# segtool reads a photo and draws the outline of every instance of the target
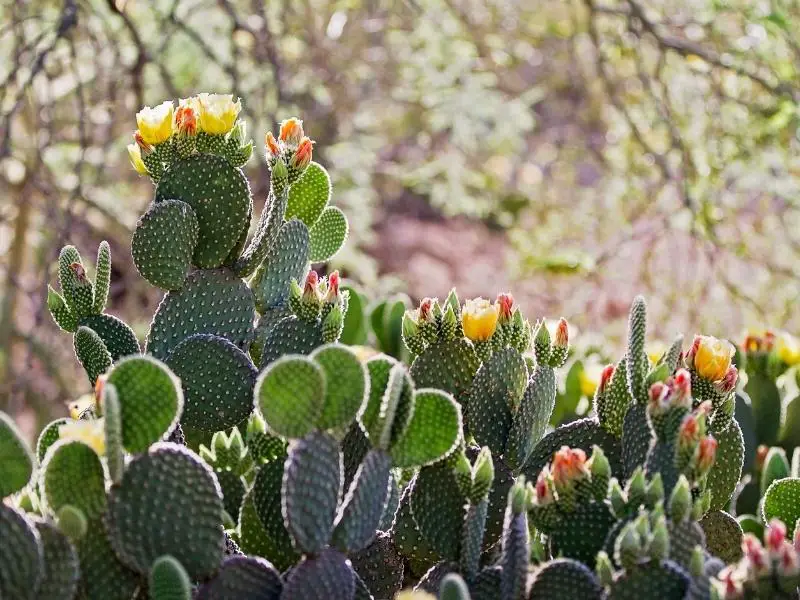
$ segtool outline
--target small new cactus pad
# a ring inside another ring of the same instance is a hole
[[[295,216],[310,228],[316,223],[327,206],[331,198],[332,188],[330,178],[325,168],[315,162],[311,162],[306,170],[299,180],[290,187],[285,217],[288,221]]]
[[[90,384],[94,385],[98,377],[107,371],[112,363],[112,358],[100,336],[93,330],[87,327],[80,326],[74,336],[74,347],[75,353],[79,361],[84,368],[89,379]]]
[[[182,341],[171,353],[165,362],[180,380],[183,391],[184,401],[181,423],[191,428],[212,432],[227,429],[245,420],[252,410],[253,393],[257,372],[247,355],[227,339],[209,334],[196,334]]]
[[[315,263],[328,261],[337,254],[344,244],[348,235],[349,227],[347,219],[339,207],[328,207],[321,214],[318,220],[309,231],[309,261]]]
[[[58,442],[49,449],[42,467],[43,473],[43,495],[50,510],[54,513],[66,504],[79,509],[90,519],[103,513],[106,506],[105,483],[103,467],[99,458],[95,451],[84,443],[65,439]]]
[[[179,381],[169,368],[159,361],[148,356],[131,356],[120,360],[108,373],[107,382],[115,386],[121,408],[122,440],[123,447],[130,452],[135,453],[147,451],[148,447],[170,433],[176,426],[180,417],[183,405],[183,396]]]
[[[113,361],[116,361],[125,356],[140,353],[140,347],[135,334],[128,325],[113,315],[105,314],[94,314],[84,317],[80,322],[81,326],[87,327],[95,332],[103,342]]]
[[[99,517],[89,522],[86,533],[77,544],[80,561],[80,569],[81,577],[79,586],[85,597],[91,599],[116,600],[130,600],[141,584],[141,579],[135,572],[124,565],[118,558],[111,546],[103,519]]]
[[[153,600],[191,600],[191,582],[181,563],[171,556],[162,556],[154,562],[148,577],[148,589],[150,596]]]
[[[529,584],[528,600],[547,600],[561,598],[573,598],[583,600],[601,600],[604,594],[602,587],[594,574],[583,563],[570,559],[561,559],[547,562],[534,573]]]
[[[147,340],[146,351],[162,361],[182,341],[193,334],[206,333],[226,338],[239,348],[243,348],[251,339],[254,327],[255,310],[253,296],[246,284],[227,268],[196,271],[188,276],[182,289],[166,293],[153,318]]]
[[[784,478],[772,482],[764,496],[762,511],[763,521],[766,523],[775,518],[779,519],[789,527],[793,528],[800,518],[800,478]]]
[[[355,574],[346,556],[333,549],[327,549],[313,557],[306,557],[290,572],[284,586],[281,600],[352,600],[356,590]]]
[[[367,363],[370,381],[368,402],[360,419],[366,433],[374,446],[386,448],[391,444],[397,441],[404,432],[413,413],[413,383],[404,366],[387,356],[381,355],[370,359]]]
[[[17,600],[35,600],[37,596],[36,591],[44,570],[43,564],[44,553],[40,536],[33,522],[21,513],[0,502],[0,573],[0,597]]]
[[[171,555],[180,561],[192,579],[204,578],[214,572],[220,564],[224,547],[221,492],[210,468],[188,449],[168,442],[152,446],[147,454],[138,456],[130,462],[119,485],[112,488],[109,498],[107,520],[111,542],[120,559],[130,567],[142,574],[148,573],[154,561],[164,555]]]
[[[44,459],[47,451],[54,443],[58,441],[60,436],[59,432],[59,428],[72,420],[65,418],[61,418],[49,423],[41,432],[37,441],[36,450],[36,455],[40,464]],[[2,413],[0,413],[0,421],[2,418]],[[9,464],[4,462],[0,465]]]
[[[139,220],[134,231],[131,248],[134,264],[140,275],[152,285],[167,290],[180,289],[191,267],[193,254],[198,243],[199,235],[199,224],[194,210],[186,203],[179,200],[166,200],[161,202],[151,204],[148,210]]]
[[[279,600],[283,586],[280,574],[271,563],[260,557],[235,556],[227,558],[214,578],[200,587],[196,596],[196,600],[232,600],[236,598],[251,600]]]
[[[403,583],[404,567],[403,558],[394,546],[388,533],[382,531],[377,533],[377,537],[370,544],[360,551],[350,555],[353,568],[375,599],[392,598],[401,588]]]
[[[102,313],[105,308],[107,301],[110,287],[111,265],[111,259],[110,248],[108,242],[104,240],[99,244],[98,249],[95,266],[95,283],[93,313],[98,314]]]
[[[37,600],[72,600],[75,596],[79,582],[80,568],[77,551],[68,537],[53,524],[43,521],[36,521],[35,526],[39,534],[43,551],[42,570],[37,591]]]
[[[196,214],[199,231],[198,240],[193,253],[193,264],[205,270],[221,266],[241,237],[242,231],[247,229],[252,202],[249,185],[240,169],[232,167],[226,159],[208,154],[197,154],[173,164],[159,182],[155,195],[155,203],[167,200],[180,200],[188,204]]]
[[[22,490],[28,483],[33,475],[34,467],[34,457],[24,440],[21,434],[9,416],[0,411],[0,499]]]
[[[267,254],[263,262],[256,272],[251,285],[255,299],[255,305],[260,314],[265,314],[269,309],[283,307],[289,299],[290,283],[294,280],[301,281],[308,267],[309,239],[309,230],[303,222],[293,219],[284,224],[280,229],[275,242]]]
[[[284,473],[282,494],[283,514],[286,526],[291,535],[296,547],[305,554],[315,554],[321,551],[330,541],[337,509],[342,494],[343,476],[342,456],[336,439],[324,432],[313,432],[303,438],[294,442],[290,445]]]
[[[630,476],[637,467],[645,463],[651,440],[651,431],[647,422],[645,404],[633,404],[629,408],[624,418],[622,441],[622,458],[625,478]]]

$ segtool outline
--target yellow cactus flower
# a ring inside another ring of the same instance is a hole
[[[198,127],[201,131],[215,135],[225,135],[233,128],[241,109],[241,103],[238,99],[234,103],[232,95],[202,93],[197,97],[199,109]]]
[[[59,439],[64,439],[82,442],[90,447],[100,456],[104,455],[105,451],[105,442],[104,419],[100,418],[93,420],[79,420],[64,424],[59,427]]]
[[[138,174],[143,175],[147,175],[148,173],[147,169],[142,159],[140,148],[135,142],[126,146],[131,164]]]
[[[465,336],[473,341],[486,341],[492,336],[496,328],[498,319],[498,311],[497,306],[482,298],[478,298],[471,300],[467,300],[462,311],[462,324]]]
[[[94,394],[84,394],[76,400],[68,403],[69,416],[74,420],[78,420],[83,412],[95,405]]]
[[[166,101],[155,107],[145,106],[136,116],[137,126],[142,138],[147,144],[154,145],[166,142],[172,134],[173,126],[174,105],[172,101]]]
[[[800,343],[797,338],[786,332],[781,332],[778,336],[776,347],[776,352],[780,360],[790,367],[800,363]]]
[[[691,352],[694,356],[693,360],[695,368],[700,376],[711,381],[718,381],[724,378],[730,366],[735,350],[733,346],[728,341],[715,338],[711,336],[696,336]]]

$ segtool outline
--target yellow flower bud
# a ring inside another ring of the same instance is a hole
[[[142,159],[140,148],[135,142],[127,146],[130,161],[133,168],[141,175],[145,175],[149,173]]]
[[[104,418],[92,420],[80,420],[64,424],[59,427],[59,439],[64,439],[82,442],[90,447],[100,456],[104,455],[105,451],[105,441]]]
[[[735,351],[733,346],[727,340],[722,340],[709,336],[698,336],[695,340],[695,346],[692,350],[694,353],[694,366],[700,376],[711,381],[718,381],[724,378],[731,364],[731,361]]]
[[[241,107],[241,100],[233,101],[233,96],[229,94],[214,94],[202,93],[198,95],[199,112],[198,125],[200,130],[209,134],[218,135],[223,135],[231,131],[238,117]]]
[[[84,394],[76,400],[68,403],[69,416],[74,420],[78,420],[83,412],[90,408],[94,407],[95,403],[95,399],[93,394]]]
[[[776,347],[776,351],[778,358],[788,366],[793,366],[800,363],[800,342],[798,342],[797,338],[786,332],[781,332],[778,337]]]
[[[166,101],[155,107],[146,106],[140,111],[136,115],[137,126],[142,138],[147,144],[154,145],[162,143],[168,140],[172,134],[174,109],[173,101]]]
[[[496,328],[498,319],[498,313],[497,306],[482,298],[478,298],[473,300],[467,300],[462,311],[462,324],[465,336],[473,341],[486,341],[492,336]]]

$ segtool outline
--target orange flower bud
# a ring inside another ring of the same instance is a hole
[[[300,143],[290,160],[290,166],[299,170],[305,169],[310,163],[312,159],[313,141],[306,137],[303,137]]]
[[[589,469],[586,464],[587,461],[585,452],[579,448],[573,449],[563,445],[555,454],[552,463],[552,467],[553,479],[557,487],[564,486],[581,477],[589,475]]]
[[[691,374],[685,369],[679,369],[672,379],[671,384],[672,396],[673,394],[672,403],[675,405],[681,405],[691,409],[692,398],[691,397]]]
[[[536,499],[536,503],[539,505],[546,505],[552,503],[554,500],[553,493],[548,480],[549,474],[549,470],[546,466],[539,474],[535,485]]]
[[[710,469],[714,462],[718,444],[715,438],[711,436],[706,436],[700,440],[700,443],[698,449],[698,455],[697,466],[698,470],[704,473]]]
[[[339,298],[339,291],[340,279],[338,270],[331,272],[328,278],[328,288],[326,294],[326,302],[337,302]]]
[[[569,330],[567,320],[561,317],[557,324],[554,341],[555,346],[563,348],[567,347],[569,344]]]
[[[298,147],[302,140],[304,135],[302,124],[302,121],[293,117],[282,122],[279,133],[279,139],[291,148]]]
[[[319,278],[317,272],[312,269],[308,274],[306,278],[303,293],[304,298],[317,297],[317,289]]]
[[[270,160],[280,156],[281,152],[281,149],[272,132],[268,132],[266,135],[265,142],[267,154],[267,159]]]
[[[192,136],[196,134],[197,128],[197,116],[193,108],[187,104],[179,107],[175,114],[175,129],[179,134],[187,136]]]
[[[605,390],[611,379],[613,375],[615,370],[615,366],[613,364],[609,364],[604,368],[600,379],[599,390],[601,393]]]

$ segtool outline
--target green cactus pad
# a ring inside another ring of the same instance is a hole
[[[167,290],[175,290],[181,287],[191,267],[192,258],[199,239],[199,225],[195,211],[186,203],[179,200],[170,199],[152,204],[144,215],[139,219],[132,237],[131,248],[134,264],[140,275],[152,285]]]
[[[484,567],[470,587],[470,593],[473,600],[495,600],[500,593],[501,588],[502,570],[502,566],[496,565]]]
[[[44,459],[47,451],[54,443],[58,441],[60,436],[59,431],[60,426],[72,421],[71,419],[61,418],[49,423],[41,432],[37,441],[36,454],[40,464]],[[5,479],[5,475],[0,476]],[[4,464],[0,461],[0,465]]]
[[[458,561],[465,511],[464,507],[467,501],[460,491],[455,475],[448,460],[437,464],[422,468],[415,478],[410,501],[412,515],[421,533],[440,556],[451,561]]]
[[[74,313],[76,312],[73,298],[71,292],[74,273],[69,267],[75,263],[83,265],[80,255],[77,249],[71,245],[67,245],[62,248],[59,254],[58,265],[58,271],[59,283],[64,299],[70,310]]]
[[[257,475],[251,492],[253,507],[264,533],[258,540],[258,548],[264,551],[262,555],[275,565],[279,570],[283,571],[297,562],[299,555],[293,546],[292,540],[286,528],[282,513],[282,483],[284,472],[284,461],[276,460],[261,467]],[[242,512],[242,533],[244,542],[246,533],[244,527],[247,522],[244,520],[246,513]],[[243,511],[247,508],[247,497],[243,505]],[[254,534],[256,530],[255,524],[250,529]],[[255,540],[246,546],[251,548]]]
[[[416,578],[420,578],[441,558],[433,546],[423,535],[413,517],[411,506],[411,499],[415,482],[413,478],[403,491],[389,534],[393,545],[402,556],[407,560],[411,575]]]
[[[690,568],[693,552],[698,545],[702,548],[706,547],[705,535],[701,527],[694,520],[689,520],[678,523],[671,521],[667,522],[669,537],[669,558],[688,571]]]
[[[146,351],[162,361],[182,341],[193,334],[206,333],[226,338],[239,348],[243,348],[251,340],[254,327],[255,312],[253,295],[247,285],[229,270],[230,269],[198,270],[187,277],[184,287],[179,290],[168,292],[162,300],[153,318],[147,339]]]
[[[306,554],[314,554],[320,552],[330,541],[337,510],[342,493],[343,475],[342,457],[336,439],[326,433],[315,431],[290,445],[285,467],[282,496],[284,520],[297,548]]]
[[[140,577],[133,571],[121,563],[110,544],[103,519],[98,517],[88,523],[86,534],[77,545],[81,572],[80,587],[84,597],[91,600],[130,600],[141,585]]]
[[[368,545],[373,539],[381,521],[389,494],[392,462],[390,456],[381,450],[371,450],[366,456],[355,475],[337,516],[333,536],[333,545],[345,552],[358,552]]]
[[[347,433],[341,441],[340,445],[343,453],[344,475],[344,485],[348,489],[357,471],[364,459],[371,446],[364,432],[360,423],[356,422],[351,425]]]
[[[487,550],[494,546],[500,539],[502,535],[509,492],[515,480],[511,472],[501,461],[496,461],[495,466],[495,475],[489,495],[489,503],[485,525],[483,544],[483,550]],[[468,452],[469,457],[474,460],[473,456]]]
[[[610,464],[613,474],[621,475],[622,469],[620,441],[601,426],[596,418],[584,418],[559,427],[541,439],[528,458],[524,467],[523,472],[529,480],[535,481],[541,469],[551,461],[555,452],[562,446],[566,445],[572,448],[579,448],[590,454],[594,445],[602,447]]]
[[[246,249],[242,252],[247,241],[247,230],[244,230],[241,238],[230,254],[228,261],[237,275],[245,279],[249,278],[264,260],[268,252],[273,245],[284,220],[284,216],[288,194],[288,190],[284,188],[276,197],[275,190],[271,189],[260,216],[253,235]],[[248,223],[252,216],[248,215]]]
[[[107,522],[111,541],[117,554],[123,562],[140,573],[147,574],[155,560],[164,555],[170,555],[178,559],[192,579],[204,578],[214,572],[220,564],[225,545],[222,524],[222,505],[221,492],[210,468],[192,452],[184,447],[169,443],[161,443],[153,446],[148,453],[134,458],[127,467],[121,482],[111,490],[108,501]],[[165,502],[165,498],[174,498],[173,502]]]
[[[162,556],[153,563],[148,579],[148,589],[150,597],[154,600],[191,600],[191,583],[187,574],[181,563],[171,556]]]
[[[248,555],[265,557],[271,554],[272,547],[268,537],[255,509],[253,498],[253,493],[246,493],[243,499],[238,519],[236,533],[236,537],[241,551]]]
[[[602,503],[592,502],[579,505],[576,510],[563,519],[550,538],[554,556],[561,554],[565,557],[575,559],[593,567],[598,552],[602,549],[607,536],[616,521],[606,504]]]
[[[766,524],[773,518],[777,518],[784,522],[788,530],[792,531],[800,517],[800,478],[785,478],[772,482],[763,498],[762,512],[763,520]]]
[[[513,348],[505,348],[492,354],[490,358],[482,364],[475,375],[470,393],[467,412],[470,416],[470,431],[479,445],[489,447],[494,456],[501,456],[504,452],[512,424],[513,413],[520,404],[528,381],[528,371],[526,363],[521,354]]]
[[[36,521],[35,526],[39,534],[43,551],[42,571],[37,592],[37,600],[72,600],[75,596],[79,582],[80,568],[77,551],[68,538],[55,525],[42,521]]]
[[[253,340],[249,350],[252,361],[256,365],[261,365],[263,349],[265,340],[276,323],[287,317],[292,316],[291,310],[287,307],[268,309],[268,310],[261,314],[254,332]]]
[[[388,533],[378,532],[377,537],[366,547],[357,553],[350,555],[353,568],[375,599],[391,599],[399,592],[403,584],[404,566],[403,558],[397,551],[392,542]]]
[[[573,598],[583,600],[601,600],[604,595],[603,589],[596,577],[583,563],[570,559],[556,559],[546,563],[535,572],[529,584],[528,600],[547,600],[559,598]]]
[[[52,317],[57,326],[64,331],[74,333],[77,328],[78,320],[76,316],[67,305],[66,300],[48,284],[47,306]]]
[[[771,446],[777,442],[780,428],[782,403],[780,393],[774,380],[768,375],[761,373],[753,373],[748,377],[748,381],[744,389],[750,397],[755,424],[756,435],[759,443]]]
[[[296,217],[302,221],[310,228],[317,222],[330,200],[332,191],[330,178],[325,168],[315,162],[311,162],[298,181],[291,186],[285,216],[287,220]]]
[[[480,361],[471,345],[464,338],[448,341],[440,341],[430,345],[413,362],[410,370],[411,376],[417,386],[422,388],[429,387],[440,389],[451,394],[461,403],[465,402],[474,377],[480,365]]]
[[[630,310],[628,328],[628,345],[626,355],[628,389],[635,401],[640,404],[646,403],[648,390],[646,389],[645,380],[649,366],[648,358],[645,352],[646,330],[647,326],[646,319],[646,304],[642,296],[637,296],[634,300]]]
[[[628,387],[627,362],[624,357],[616,365],[610,381],[606,390],[605,399],[601,406],[597,406],[598,417],[605,430],[617,437],[621,437],[623,431],[624,419],[633,400]]]
[[[506,461],[511,468],[518,469],[526,462],[533,449],[542,437],[550,421],[556,397],[556,383],[554,369],[548,366],[537,366],[534,371],[512,424],[505,452]]]
[[[24,440],[23,436],[9,416],[0,411],[0,500],[23,489],[29,483],[34,471],[34,457]]]
[[[180,200],[188,204],[195,212],[199,228],[199,234],[193,257],[193,263],[200,268],[207,269],[221,266],[241,237],[242,231],[248,228],[252,202],[249,184],[240,169],[232,167],[226,159],[208,154],[197,154],[173,164],[159,182],[155,195],[155,203],[173,199]]]
[[[344,244],[349,232],[349,225],[346,217],[339,207],[327,207],[320,215],[318,220],[309,231],[309,253],[308,258],[310,262],[315,263],[328,261],[337,254]]]
[[[104,311],[107,300],[110,286],[111,266],[111,259],[110,248],[108,242],[104,240],[99,245],[97,254],[95,274],[95,293],[93,309],[94,313],[99,314]]]
[[[683,600],[690,581],[688,574],[679,567],[670,561],[663,561],[659,564],[651,562],[644,565],[638,565],[632,570],[628,572],[622,572],[615,577],[608,595],[608,600],[641,600],[645,598],[658,598],[662,600]]]
[[[264,339],[261,361],[262,369],[282,356],[289,354],[309,354],[316,348],[324,344],[321,324],[317,322],[309,322],[292,316],[277,322]]]
[[[426,592],[438,595],[443,581],[449,575],[458,572],[458,565],[454,562],[443,561],[438,563],[428,570],[420,580],[413,590],[416,592]]]
[[[139,344],[135,334],[129,326],[118,318],[108,314],[97,314],[84,317],[79,324],[91,329],[100,337],[111,356],[112,360],[116,361],[125,356],[141,353]]]
[[[346,556],[333,549],[326,549],[313,558],[306,558],[290,572],[284,586],[281,600],[353,600],[356,591],[355,574]]]
[[[37,599],[36,588],[45,571],[43,563],[44,553],[41,538],[33,522],[21,513],[0,502],[0,573],[0,597],[16,600]]]
[[[162,362],[148,356],[131,356],[121,359],[109,372],[107,381],[115,386],[120,403],[122,426],[122,442],[125,449],[132,453],[145,452],[151,444],[160,440],[174,429],[178,422],[183,406],[183,396],[179,380]]]
[[[777,447],[773,447],[768,450],[761,467],[760,482],[760,491],[762,496],[765,495],[767,490],[772,483],[777,480],[786,478],[791,475],[791,469],[789,461],[785,451],[781,448]]]
[[[93,387],[99,376],[105,373],[112,364],[112,358],[105,345],[99,335],[90,328],[80,326],[74,336],[74,351],[79,361],[84,368],[90,383]]]
[[[346,430],[362,409],[367,389],[367,372],[353,351],[345,346],[337,344],[329,344],[316,349],[310,356],[323,370],[327,382],[322,412],[315,424],[318,429],[339,430]]]
[[[254,392],[256,403],[271,431],[286,438],[300,438],[313,430],[316,422],[322,413],[326,391],[326,381],[324,372],[317,363],[308,358],[300,356],[286,356],[274,362],[258,377]]]
[[[340,342],[347,345],[364,345],[367,341],[367,331],[365,307],[365,299],[353,286],[343,286],[342,290],[349,293],[348,310],[345,316]]]
[[[622,458],[624,466],[624,474],[626,478],[639,466],[645,464],[651,441],[652,433],[646,417],[646,405],[633,404],[629,408],[624,418],[622,441]]]
[[[255,275],[251,283],[257,309],[262,315],[269,309],[284,306],[288,301],[290,289],[290,283],[294,280],[302,282],[303,278],[308,267],[309,242],[309,232],[307,228],[301,221],[293,220],[284,224],[280,229],[275,241]]]
[[[727,563],[734,563],[742,557],[742,550],[741,546],[743,533],[741,527],[734,517],[723,511],[709,511],[699,522],[706,537],[706,547],[707,551]]]
[[[283,586],[280,574],[271,563],[262,558],[257,557],[235,556],[226,559],[217,575],[198,590],[196,600],[232,600],[240,598],[250,600],[279,600]]]
[[[380,355],[371,359],[366,363],[370,379],[369,399],[360,418],[365,430],[373,445],[389,447],[403,435],[407,428],[414,409],[414,394],[413,383],[404,366],[388,356]]]
[[[393,466],[405,468],[429,465],[449,455],[457,446],[461,437],[461,408],[449,394],[433,389],[424,389],[415,391],[413,414],[403,434],[390,448]]]
[[[65,439],[59,441],[49,449],[42,467],[43,473],[43,495],[51,511],[55,513],[64,505],[70,505],[79,509],[90,519],[103,513],[106,505],[105,481],[103,467],[99,458],[95,451],[84,443]]]
[[[230,470],[214,470],[223,495],[223,504],[226,512],[235,520],[239,514],[246,489],[246,485],[242,476]]]
[[[711,431],[718,443],[715,461],[708,475],[707,486],[711,493],[710,510],[723,510],[728,508],[730,500],[742,474],[744,458],[744,439],[738,423],[734,419],[727,428],[721,432]]]
[[[252,409],[253,393],[257,372],[247,355],[228,340],[211,334],[196,334],[181,342],[170,354],[165,363],[181,381],[184,398],[181,422],[191,428],[214,432],[227,429],[247,419]]]

